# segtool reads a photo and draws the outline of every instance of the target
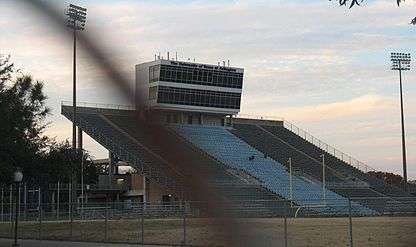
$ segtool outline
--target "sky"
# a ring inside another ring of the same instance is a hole
[[[408,0],[399,9],[393,0],[381,0],[365,1],[362,6],[349,9],[326,0],[226,1],[183,0],[167,1],[121,1],[75,0],[71,2],[88,8],[86,31],[106,48],[107,53],[131,81],[131,87],[134,88],[134,65],[154,59],[154,53],[178,52],[179,60],[194,59],[198,62],[215,64],[219,61],[230,60],[231,66],[243,67],[245,71],[241,113],[250,115],[271,116],[284,119],[307,131],[316,137],[378,170],[402,174],[399,88],[397,71],[390,71],[389,52],[409,52],[415,55],[416,27],[408,24],[416,14],[416,1]],[[52,115],[48,117],[49,126],[45,134],[60,140],[71,139],[71,123],[59,113],[61,100],[71,100],[72,91],[72,41],[70,37],[51,27],[47,20],[18,1],[2,0],[0,4],[0,54],[10,54],[13,61],[22,72],[44,82],[49,105],[52,109]],[[103,86],[107,77],[91,61],[86,52],[80,49],[78,53],[78,101],[93,103],[108,103],[121,104],[126,103],[117,96],[114,88]],[[412,64],[412,70],[403,73],[409,177],[416,180],[416,70]],[[85,148],[97,158],[107,157],[107,152],[90,138],[85,137]],[[53,1],[56,7],[64,12],[67,1]]]

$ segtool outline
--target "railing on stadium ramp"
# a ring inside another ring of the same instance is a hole
[[[126,105],[116,104],[95,103],[84,102],[77,102],[77,107],[95,108],[102,109],[124,110],[136,110],[135,106]],[[73,105],[72,101],[61,101],[61,106],[67,106],[72,107]]]
[[[298,127],[294,124],[288,121],[281,117],[269,116],[254,115],[246,114],[239,114],[235,117],[242,118],[246,118],[260,120],[268,120],[279,121],[283,122],[284,127],[300,137],[321,149],[326,152],[332,155],[342,161],[366,173],[370,171],[375,171],[377,170],[353,157],[328,144],[325,142],[314,136],[308,132]]]

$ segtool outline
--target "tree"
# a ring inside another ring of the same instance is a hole
[[[65,182],[69,183],[71,179],[71,174],[76,178],[81,178],[81,159],[83,164],[84,170],[84,182],[87,184],[96,183],[100,172],[99,167],[95,166],[92,161],[90,156],[85,150],[83,155],[81,152],[74,152],[74,151],[68,141],[65,141],[61,143],[52,143],[49,147],[47,151],[44,156],[44,160],[43,164],[41,168],[41,173],[44,177],[49,183]]]
[[[43,92],[43,83],[39,81],[34,81],[31,76],[19,74],[10,60],[10,56],[0,56],[0,175],[0,183],[6,184],[11,182],[13,173],[17,167],[21,168],[24,174],[24,181],[33,185],[41,185],[45,186],[49,183],[57,182],[58,180],[68,183],[72,174],[75,178],[80,178],[81,168],[81,159],[84,162],[86,182],[93,182],[97,180],[98,174],[98,170],[92,163],[88,153],[81,154],[72,150],[67,142],[57,143],[47,136],[42,135],[44,130],[47,126],[45,119],[48,115],[50,111],[46,104],[46,96]]]
[[[34,81],[30,75],[18,75],[13,63],[10,62],[10,56],[2,56],[0,59],[0,135],[1,139],[0,144],[0,164],[1,170],[0,177],[0,181],[5,182],[10,182],[13,173],[16,167],[21,167],[26,174],[34,173],[35,166],[39,161],[40,155],[47,142],[47,137],[41,136],[46,125],[43,121],[50,111],[45,105],[46,97],[43,92],[43,83],[39,81]]]
[[[351,8],[357,5],[358,5],[359,7],[360,3],[364,2],[364,0],[335,0],[338,1],[339,5],[342,6],[347,6],[349,3],[349,8]],[[400,6],[400,3],[406,1],[404,0],[395,0],[398,6]],[[333,0],[328,0],[331,1]]]
[[[388,184],[399,186],[400,185],[403,183],[403,179],[402,176],[395,174],[387,172],[375,171],[369,171],[368,174],[380,179],[384,181]]]

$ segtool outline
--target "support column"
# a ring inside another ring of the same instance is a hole
[[[79,150],[83,150],[83,132],[81,128],[79,126],[78,129],[78,148]]]
[[[200,112],[199,119],[199,124],[202,125],[204,124],[203,114],[201,113]]]
[[[109,150],[109,158],[108,175],[108,184],[109,182],[108,186],[111,188],[112,183],[113,179],[114,165],[113,159],[113,155]]]
[[[142,175],[143,191],[143,203],[146,203],[147,201],[147,190],[146,181],[146,177],[143,173]]]

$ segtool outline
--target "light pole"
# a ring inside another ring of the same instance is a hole
[[[67,17],[67,27],[73,31],[73,114],[72,137],[72,149],[76,155],[76,35],[77,31],[82,31],[85,29],[86,17],[86,13],[87,9],[76,5],[70,4],[67,9],[66,13]],[[73,186],[73,170],[72,168],[71,173],[71,186]],[[72,216],[72,205],[70,200],[69,205],[71,212]],[[74,196],[70,198],[75,198]]]
[[[13,180],[16,186],[15,197],[15,218],[14,237],[14,244],[11,246],[16,247],[20,246],[19,245],[17,242],[18,236],[18,214],[20,201],[19,200],[19,195],[18,193],[20,184],[23,178],[23,175],[19,168],[18,167],[14,173],[14,175]]]
[[[81,7],[76,5],[70,4],[67,9],[66,13],[67,17],[67,27],[73,30],[73,116],[72,139],[72,147],[75,151],[76,147],[76,35],[77,31],[81,31],[85,29],[86,13],[87,9]]]
[[[410,70],[410,66],[411,58],[410,53],[391,53],[392,70],[399,70],[400,92],[401,115],[401,124],[402,146],[402,153],[403,175],[403,182],[404,190],[407,191],[407,167],[406,150],[405,137],[404,116],[403,101],[402,78],[402,70]]]
[[[325,204],[326,202],[326,179],[325,168],[326,170],[325,161],[325,154],[321,154],[320,156],[322,157],[322,184],[323,198]]]

